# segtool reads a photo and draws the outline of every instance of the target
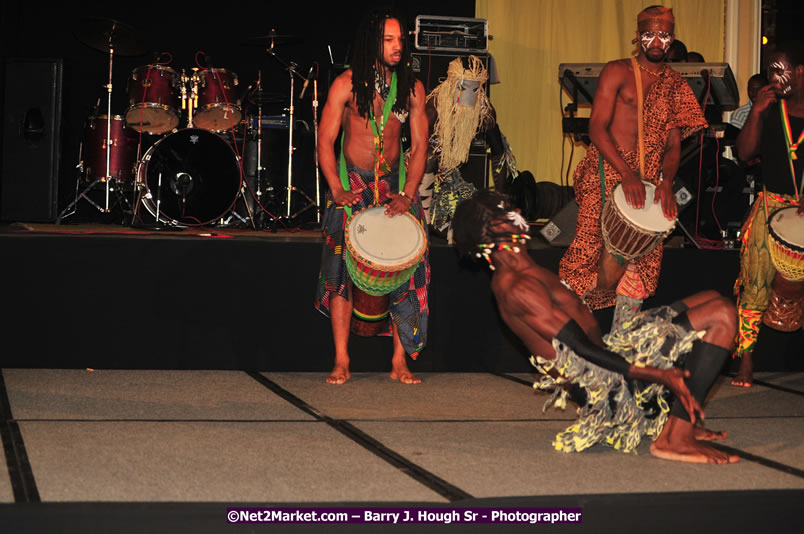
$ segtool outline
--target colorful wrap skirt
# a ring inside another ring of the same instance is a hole
[[[760,192],[741,231],[741,250],[740,254],[741,268],[740,274],[735,283],[734,292],[737,297],[738,327],[735,356],[741,357],[755,348],[762,317],[768,305],[772,290],[772,284],[777,271],[773,264],[770,254],[768,239],[769,234],[767,216],[780,208],[798,205],[792,195],[781,195],[769,192]]]
[[[324,237],[321,264],[314,305],[323,315],[330,316],[330,300],[332,292],[348,299],[349,279],[344,242],[347,214],[343,207],[336,205],[330,192],[326,195],[322,226]],[[407,353],[415,359],[426,343],[429,310],[427,293],[430,280],[429,251],[415,270],[409,281],[389,294],[390,316],[398,330],[401,341]],[[351,189],[363,189],[360,202],[352,207],[353,213],[373,205],[375,198],[375,187],[374,172],[349,166],[347,170]],[[399,192],[399,179],[397,171],[381,176],[378,181],[379,203],[383,204],[390,201],[389,194]],[[412,200],[411,213],[427,228],[420,200],[417,194]],[[391,335],[390,329],[380,335]]]

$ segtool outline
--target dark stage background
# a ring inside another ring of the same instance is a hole
[[[247,237],[229,238],[221,231],[217,237],[0,234],[0,246],[5,253],[0,275],[4,283],[4,315],[0,328],[3,338],[3,363],[4,367],[183,369],[244,369],[266,371],[330,371],[332,363],[331,322],[313,308],[321,247],[317,239]],[[454,247],[436,244],[431,247],[430,329],[426,348],[410,368],[414,371],[457,372],[531,372],[527,350],[500,320],[490,289],[488,269],[477,263],[459,259]],[[712,289],[729,296],[739,265],[737,251],[666,249],[657,294],[645,302],[645,308],[665,304],[698,291]],[[804,332],[785,334],[763,328],[755,358],[758,370],[802,370],[800,347]],[[390,371],[391,338],[351,338],[352,371]],[[537,263],[555,272],[564,248],[546,248],[529,251]],[[597,315],[605,331],[611,323],[610,310]]]
[[[105,114],[107,102],[108,54],[80,42],[81,21],[89,17],[103,17],[117,20],[135,27],[147,52],[137,57],[114,56],[112,115],[123,115],[127,106],[127,80],[133,69],[153,63],[161,52],[173,55],[172,68],[179,71],[197,66],[195,56],[199,50],[211,57],[211,66],[236,72],[242,90],[262,73],[263,88],[282,102],[265,107],[263,115],[281,115],[289,100],[290,82],[285,68],[265,51],[265,47],[243,44],[250,39],[267,35],[274,28],[278,34],[294,37],[277,40],[276,53],[287,62],[295,62],[301,75],[306,75],[315,61],[319,67],[319,115],[325,101],[329,80],[342,71],[330,63],[329,45],[335,64],[343,64],[347,57],[361,13],[379,3],[358,0],[350,2],[237,2],[217,3],[141,2],[73,3],[52,7],[33,2],[5,3],[0,21],[0,40],[4,64],[10,59],[61,59],[63,63],[61,142],[58,185],[59,207],[63,209],[74,197],[79,150],[87,118],[96,113],[94,107],[100,103],[98,114]],[[410,30],[418,14],[474,17],[474,0],[448,0],[437,2],[415,0],[384,2],[407,18]],[[312,136],[300,134],[295,158],[300,165],[298,175],[294,175],[294,185],[314,192]],[[303,101],[298,101],[302,81],[296,80],[295,115],[312,126],[312,88],[308,90]],[[9,83],[25,91],[37,91],[33,80],[6,79],[3,67],[0,89],[4,94]],[[278,157],[287,169],[287,134],[277,142]],[[90,210],[83,210],[88,220],[98,220]]]

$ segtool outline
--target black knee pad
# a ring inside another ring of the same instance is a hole
[[[691,351],[687,354],[684,369],[690,371],[690,377],[685,379],[686,386],[702,407],[708,392],[719,375],[724,364],[730,353],[729,349],[703,341],[696,341]],[[674,398],[670,414],[690,422],[689,415],[679,400]]]

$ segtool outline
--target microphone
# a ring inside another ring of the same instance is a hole
[[[310,69],[306,78],[305,79],[302,90],[300,94],[299,98],[302,99],[312,77],[313,70],[315,65],[311,65]]]

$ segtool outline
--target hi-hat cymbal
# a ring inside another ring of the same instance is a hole
[[[129,25],[113,19],[95,17],[81,20],[74,34],[79,41],[99,51],[108,52],[111,47],[116,55],[125,56],[136,56],[144,54],[146,50],[135,28]]]
[[[270,47],[273,42],[274,45],[295,44],[302,42],[302,40],[296,36],[291,34],[278,34],[274,28],[266,35],[249,38],[242,42],[243,45],[250,46]]]

